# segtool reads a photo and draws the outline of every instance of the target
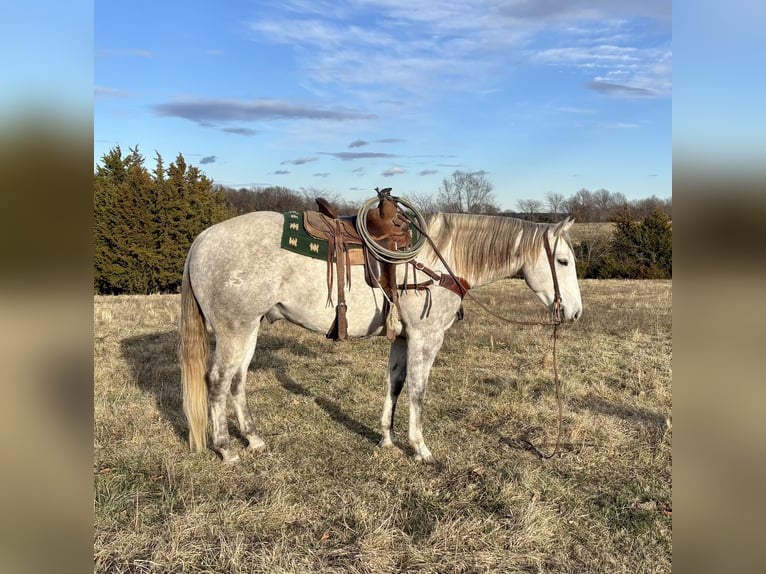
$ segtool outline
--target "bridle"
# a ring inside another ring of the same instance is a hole
[[[561,297],[555,265],[555,252],[558,245],[559,237],[557,236],[552,250],[551,248],[547,231],[544,234],[544,245],[551,271],[554,289],[554,299],[552,313],[552,322],[554,325],[558,325],[562,323],[561,309]]]

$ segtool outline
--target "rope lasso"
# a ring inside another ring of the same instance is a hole
[[[392,250],[383,246],[372,237],[367,228],[367,214],[373,205],[380,200],[376,197],[370,198],[359,208],[357,219],[357,229],[366,246],[374,253],[375,257],[384,262],[393,264],[404,263],[414,260],[426,245],[426,234],[422,231],[428,228],[425,219],[407,199],[391,196],[391,200],[406,207],[415,218],[414,223],[411,217],[405,215],[420,233],[418,239],[412,247],[399,250]]]

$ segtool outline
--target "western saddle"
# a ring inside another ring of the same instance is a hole
[[[337,292],[336,319],[327,337],[336,340],[347,339],[347,327],[345,293],[346,284],[351,285],[350,265],[364,265],[366,282],[369,286],[381,288],[390,304],[386,335],[393,341],[396,317],[391,317],[398,312],[398,293],[396,277],[396,264],[380,260],[376,257],[358,231],[357,224],[358,215],[340,217],[325,199],[317,197],[318,211],[304,213],[304,225],[308,233],[316,238],[328,241],[327,281],[328,287],[328,304],[332,304],[333,275],[337,275]],[[378,205],[367,212],[365,222],[368,236],[385,249],[397,251],[411,247],[413,243],[409,219],[400,212],[394,199],[390,196],[391,188],[376,190],[379,200]],[[348,249],[351,244],[362,245],[362,249]],[[335,273],[333,273],[333,259],[335,263]]]
[[[415,269],[429,276],[430,280],[420,283],[397,284],[396,271],[397,264],[380,259],[369,246],[359,231],[358,215],[340,217],[325,199],[317,198],[318,211],[308,211],[304,213],[304,226],[309,235],[328,242],[327,276],[328,294],[327,305],[332,305],[333,275],[337,276],[337,293],[336,318],[326,337],[336,340],[346,340],[348,325],[346,315],[345,288],[351,286],[351,265],[364,265],[366,283],[371,287],[383,289],[388,305],[386,322],[386,336],[392,342],[396,336],[395,330],[399,319],[398,299],[400,289],[426,290],[434,284],[451,290],[462,298],[471,286],[464,279],[448,274],[438,273],[413,260],[409,261]],[[405,250],[414,246],[410,220],[400,212],[395,199],[390,194],[392,188],[376,189],[379,200],[377,206],[368,210],[365,218],[366,236],[385,249],[391,251]],[[349,249],[350,245],[361,245],[363,249]],[[430,310],[430,295],[427,303]]]

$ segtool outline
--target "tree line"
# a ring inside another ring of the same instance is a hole
[[[167,167],[159,153],[155,154],[154,169],[149,171],[137,146],[125,154],[118,145],[104,155],[94,171],[94,291],[103,294],[178,292],[184,261],[193,240],[204,228],[234,216],[253,211],[300,211],[316,209],[315,197],[322,196],[329,200],[340,214],[355,214],[362,203],[346,200],[334,193],[310,188],[297,191],[281,186],[235,189],[215,184],[196,167],[187,164],[181,153]],[[531,200],[519,201],[520,213],[501,211],[493,192],[493,187],[484,173],[455,171],[449,178],[445,178],[435,194],[414,194],[406,198],[424,214],[440,211],[522,216],[535,221],[557,221],[566,214],[573,214],[578,221],[615,221],[615,232],[611,238],[583,242],[577,245],[578,271],[581,277],[672,277],[672,254],[669,200],[650,199],[629,202],[621,195],[602,190],[595,192],[580,190],[569,198],[549,193],[545,204]]]
[[[629,201],[621,192],[612,192],[603,188],[593,191],[583,188],[568,197],[556,192],[546,193],[544,200],[532,199],[522,199],[517,201],[516,206],[518,210],[517,214],[525,218],[535,221],[558,221],[562,215],[572,215],[578,222],[603,222],[616,221],[617,214],[626,211],[635,219],[640,219],[646,217],[656,209],[662,211],[668,218],[672,218],[672,199],[660,199],[655,196]]]

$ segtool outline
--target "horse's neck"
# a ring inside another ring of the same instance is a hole
[[[496,260],[490,264],[482,265],[479,269],[464,260],[466,258],[458,256],[455,252],[459,250],[459,246],[454,244],[455,238],[450,238],[440,250],[441,258],[435,253],[432,247],[427,248],[426,256],[434,268],[444,272],[451,271],[457,276],[466,279],[473,289],[511,276],[517,273],[523,265],[522,259],[518,257],[513,257],[509,260],[502,261]],[[516,236],[509,238],[509,242],[513,243],[511,251],[516,252],[521,239],[521,231]],[[446,261],[449,269],[443,263],[442,258]],[[492,248],[486,247],[487,251]]]
[[[472,288],[480,287],[509,277],[517,273],[522,268],[522,261],[518,259],[509,264],[505,263],[501,265],[489,266],[478,272],[467,268],[456,261],[450,255],[449,249],[447,255],[443,254],[452,272],[457,276],[466,279]],[[446,272],[444,265],[438,262],[439,268]],[[433,260],[437,261],[439,259],[435,256]]]

